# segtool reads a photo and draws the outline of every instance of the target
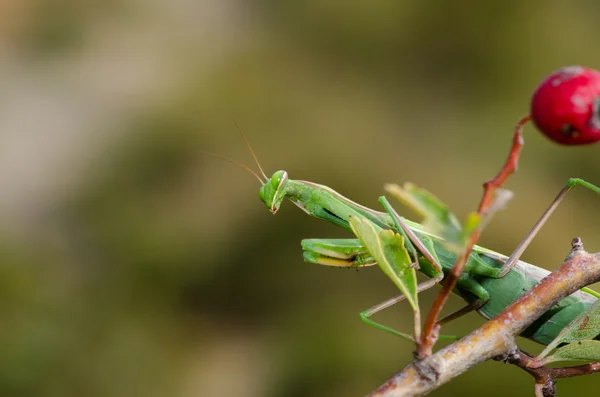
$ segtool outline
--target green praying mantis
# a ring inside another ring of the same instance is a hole
[[[389,185],[385,189],[426,219],[423,225],[399,216],[384,197],[379,198],[386,212],[376,211],[354,202],[326,186],[306,181],[289,179],[287,172],[282,170],[276,172],[268,179],[246,138],[242,135],[263,177],[243,165],[228,159],[252,173],[261,183],[259,197],[274,215],[286,198],[310,216],[328,221],[356,234],[359,239],[306,239],[301,242],[305,262],[340,267],[364,267],[378,264],[403,293],[360,313],[360,317],[366,324],[413,341],[413,336],[392,329],[369,319],[373,314],[406,299],[415,308],[417,294],[441,282],[452,267],[458,255],[451,242],[459,240],[457,236],[470,232],[462,228],[456,218],[443,203],[430,193],[411,184],[403,186]],[[475,310],[486,319],[494,317],[551,272],[520,260],[520,256],[568,192],[575,186],[581,186],[600,194],[600,188],[583,180],[572,178],[563,188],[510,257],[479,246],[475,246],[453,291],[467,303],[465,307],[439,321],[440,325]],[[600,294],[588,288],[584,288],[560,301],[524,331],[522,336],[544,345],[550,345],[569,324],[598,301]],[[416,268],[430,279],[418,285],[413,275]],[[415,316],[415,335],[419,330],[419,319]]]
[[[419,224],[400,217],[391,207],[385,198],[379,199],[388,212],[379,212],[353,202],[328,187],[310,182],[289,180],[285,171],[278,171],[261,187],[259,196],[272,213],[276,213],[285,197],[313,217],[329,221],[350,231],[358,232],[356,225],[370,223],[376,233],[388,229],[409,236],[404,241],[408,252],[412,251],[411,242],[416,249],[416,254],[411,255],[409,264],[418,262],[420,271],[431,279],[416,286],[417,292],[421,292],[442,281],[455,262],[457,254],[447,247],[446,243]],[[493,317],[551,272],[520,260],[513,254],[512,259],[483,247],[476,246],[467,261],[464,271],[458,282],[454,292],[466,301],[467,306],[439,321],[441,325],[475,310],[487,320]],[[331,266],[352,267],[368,266],[378,264],[360,239],[306,239],[301,242],[304,253],[304,258],[307,262]],[[545,345],[555,339],[559,332],[600,297],[596,291],[585,288],[562,300],[551,310],[526,329],[522,336]],[[402,188],[396,185],[390,185],[387,190],[393,192],[406,204],[414,207],[413,199],[420,196],[434,205],[434,210],[447,211],[443,205],[427,192],[409,184]],[[408,295],[402,294],[361,313],[361,319],[372,326],[411,340],[410,336],[369,320],[371,315],[405,299]],[[574,179],[569,182],[568,187],[580,185],[582,181]],[[522,244],[516,252],[522,252],[527,247]]]

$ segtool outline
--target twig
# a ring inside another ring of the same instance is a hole
[[[580,238],[572,240],[572,250],[562,266],[520,297],[497,316],[462,339],[422,360],[415,360],[372,393],[369,397],[400,397],[425,395],[466,371],[470,368],[494,357],[507,356],[518,353],[515,340],[517,336],[558,301],[587,285],[600,281],[600,253],[590,254],[584,251]]]
[[[429,312],[424,325],[421,343],[417,347],[417,357],[423,359],[431,355],[433,347],[439,336],[439,325],[436,324],[439,316],[449,296],[463,271],[466,262],[481,233],[481,228],[477,228],[471,235],[468,240],[467,244],[462,253],[457,259],[450,273],[446,275],[446,279]],[[493,202],[494,194],[497,189],[502,186],[507,179],[516,170],[520,152],[524,143],[522,135],[523,126],[532,118],[528,115],[518,121],[513,138],[513,143],[507,159],[499,173],[492,179],[484,183],[484,192],[477,212],[482,220],[484,218]]]
[[[545,367],[529,368],[529,364],[535,361],[531,356],[521,350],[519,354],[513,355],[507,358],[504,362],[517,366],[527,372],[535,378],[536,382],[535,390],[537,395],[545,397],[553,397],[556,392],[554,379],[587,375],[600,372],[600,362],[596,362],[578,366],[558,368],[549,368]]]

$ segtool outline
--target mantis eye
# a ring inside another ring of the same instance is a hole
[[[277,190],[288,181],[288,176],[287,172],[282,170],[283,171],[277,171],[273,176],[271,179],[271,185],[273,189]]]
[[[279,190],[286,184],[288,180],[288,176],[287,172],[283,171],[282,172],[282,173],[279,185],[278,184],[277,190]]]
[[[280,178],[281,178],[278,171],[277,173],[274,174],[270,181],[271,182],[271,186],[274,190],[275,189],[279,186]]]

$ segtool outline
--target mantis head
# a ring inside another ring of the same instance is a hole
[[[221,158],[238,166],[244,169],[255,177],[262,185],[259,191],[259,197],[266,205],[269,210],[274,214],[278,211],[281,204],[287,193],[288,189],[287,180],[288,182],[288,176],[287,172],[282,170],[275,172],[271,178],[267,178],[249,142],[241,130],[238,124],[233,120],[242,138],[245,142],[260,171],[262,178],[254,171],[243,164],[229,158],[217,154],[204,152],[206,154]]]
[[[274,173],[272,177],[266,181],[260,189],[259,194],[260,199],[264,202],[269,210],[274,214],[278,211],[281,204],[286,195],[286,188],[288,179],[288,175],[286,171],[281,170]]]

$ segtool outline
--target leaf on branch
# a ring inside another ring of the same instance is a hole
[[[513,195],[511,191],[503,189],[498,189],[488,210],[482,216],[475,212],[469,213],[463,227],[457,218],[441,200],[427,190],[418,187],[411,183],[405,183],[403,187],[395,184],[387,184],[384,189],[423,218],[423,225],[425,230],[441,238],[450,250],[459,254],[464,248],[469,238],[477,229],[481,229],[494,213],[504,208]]]
[[[559,348],[551,355],[540,362],[544,365],[554,362],[563,361],[600,361],[600,341],[592,340],[584,340],[571,343]]]
[[[488,219],[494,214],[506,208],[509,201],[514,197],[514,193],[510,190],[497,188],[495,192],[493,200],[490,206],[486,212],[486,216]]]
[[[598,300],[585,311],[578,316],[561,331],[558,335],[535,359],[540,360],[547,356],[549,352],[561,344],[579,341],[591,340],[600,334],[600,300]],[[600,361],[600,355],[596,358]]]
[[[427,231],[437,235],[451,244],[462,243],[461,237],[463,228],[457,218],[441,200],[427,190],[418,187],[411,183],[405,183],[403,187],[395,184],[385,184],[385,190],[391,194],[421,217],[423,218],[423,226]]]
[[[384,189],[395,197],[405,205],[410,208],[424,219],[422,223],[425,230],[441,238],[450,250],[457,252],[462,250],[471,231],[477,228],[479,224],[479,216],[471,213],[467,221],[468,228],[463,228],[458,219],[441,200],[427,190],[418,187],[411,183],[405,183],[403,187],[395,184],[387,184]]]
[[[391,230],[383,230],[367,219],[361,216],[350,217],[350,224],[353,231],[367,249],[371,255],[377,262],[382,271],[388,276],[407,298],[414,311],[418,311],[417,285],[416,270],[404,245],[404,238],[400,235]]]

